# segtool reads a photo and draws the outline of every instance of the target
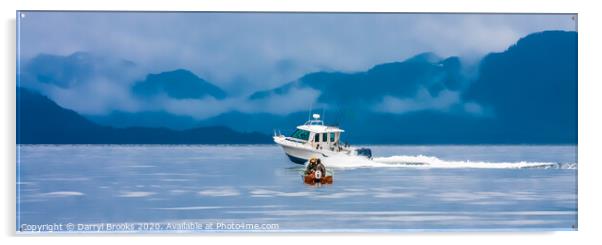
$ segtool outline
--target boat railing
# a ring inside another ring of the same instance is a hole
[[[286,140],[293,142],[300,143],[304,144],[308,142],[307,141],[300,139],[299,139],[292,137],[285,137]]]

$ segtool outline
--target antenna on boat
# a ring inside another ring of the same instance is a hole
[[[310,109],[308,113],[308,121],[311,120],[312,113],[313,107],[313,101],[310,105]]]

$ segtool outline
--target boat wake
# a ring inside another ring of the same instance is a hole
[[[505,162],[467,161],[455,161],[443,160],[436,157],[423,155],[411,156],[406,155],[383,157],[374,157],[372,160],[361,157],[340,155],[342,156],[334,156],[322,159],[326,167],[341,169],[364,168],[458,168],[495,169],[577,169],[577,163],[571,163],[537,162],[528,162],[524,161],[516,162]]]

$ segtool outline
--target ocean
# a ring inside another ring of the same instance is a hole
[[[324,159],[325,166],[334,171],[334,183],[329,185],[306,185],[300,176],[304,166],[291,163],[279,147],[272,145],[17,145],[17,213],[16,230],[20,232],[81,232],[90,233],[139,232],[143,233],[218,232],[267,232],[326,231],[347,232],[360,231],[393,232],[408,231],[573,230],[577,230],[577,145],[497,145],[371,146],[374,158],[370,160],[352,157]]]

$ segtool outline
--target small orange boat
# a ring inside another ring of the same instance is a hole
[[[306,184],[314,185],[315,184],[332,184],[333,182],[333,176],[331,175],[323,176],[319,170],[317,174],[317,172],[312,172],[308,174],[303,176],[304,182]]]

